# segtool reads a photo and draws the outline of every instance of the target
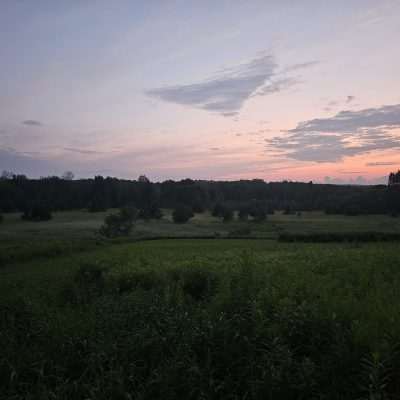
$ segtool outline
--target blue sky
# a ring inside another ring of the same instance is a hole
[[[0,5],[0,169],[10,169],[33,176],[59,174],[68,169],[83,177],[98,174],[134,178],[143,173],[154,179],[182,178],[221,179],[260,178],[268,180],[292,179],[297,180],[374,182],[400,166],[400,81],[397,74],[400,69],[400,0],[301,1],[107,1],[85,0],[53,1],[3,0]]]

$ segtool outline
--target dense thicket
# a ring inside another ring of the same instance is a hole
[[[110,399],[169,399],[328,400],[393,400],[399,398],[400,353],[398,344],[399,318],[394,305],[398,298],[395,281],[398,277],[395,252],[375,257],[384,261],[378,275],[375,262],[355,259],[346,262],[343,252],[338,253],[340,268],[331,268],[321,252],[322,260],[308,248],[303,256],[314,261],[291,263],[266,263],[247,254],[238,259],[228,259],[231,264],[213,263],[209,258],[176,267],[159,268],[159,263],[134,268],[132,263],[118,272],[115,264],[84,263],[66,276],[59,275],[58,280],[50,280],[52,288],[45,296],[19,295],[14,291],[6,297],[1,292],[0,311],[0,399],[59,399],[63,400]],[[344,255],[365,254],[351,252]]]
[[[153,183],[142,177],[138,181],[97,176],[93,179],[72,180],[53,177],[38,179],[29,179],[24,176],[15,176],[0,179],[0,211],[7,212],[27,209],[34,201],[49,204],[52,210],[80,209],[87,208],[94,212],[123,206],[132,203],[146,214],[161,208],[174,208],[182,204],[189,206],[194,210],[213,209],[218,202],[237,210],[253,201],[263,202],[263,207],[268,214],[272,210],[324,210],[329,213],[359,214],[384,213],[396,214],[400,212],[400,187],[395,185],[359,186],[285,182],[275,182],[267,183],[261,180],[246,180],[227,182],[185,180],[177,181],[170,180],[159,183]]]

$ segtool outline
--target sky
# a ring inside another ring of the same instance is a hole
[[[143,173],[153,180],[193,178],[220,180],[253,179],[365,184],[386,182],[388,173],[400,168],[400,0],[305,0],[301,1],[279,0],[205,0],[147,1],[121,0],[0,0],[0,169],[35,177],[58,175],[69,169],[77,178],[98,175],[135,179]]]

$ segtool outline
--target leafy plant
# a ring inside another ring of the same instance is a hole
[[[125,207],[121,208],[118,214],[114,214],[108,215],[105,219],[103,224],[100,229],[100,234],[104,236],[109,238],[113,238],[121,236],[128,236],[131,232],[133,228],[137,215],[137,210],[133,207]]]

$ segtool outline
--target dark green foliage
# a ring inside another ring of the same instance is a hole
[[[223,215],[226,209],[226,207],[225,205],[221,203],[216,203],[212,211],[212,216],[217,217],[223,217]]]
[[[232,220],[234,217],[234,210],[229,205],[221,203],[217,203],[214,207],[212,211],[212,215],[215,217],[222,218],[223,222],[228,222]]]
[[[206,209],[204,205],[200,200],[195,200],[192,206],[192,208],[194,213],[201,213],[205,212]]]
[[[342,232],[340,233],[315,233],[305,234],[287,233],[283,233],[279,235],[279,240],[283,242],[314,242],[318,243],[339,242],[371,242],[400,241],[400,233],[370,232]]]
[[[189,268],[181,271],[180,275],[180,279],[182,283],[182,287],[183,293],[189,295],[193,299],[197,301],[204,300],[209,298],[213,296],[216,292],[218,285],[219,281],[219,277],[214,273],[205,269],[199,268]]]
[[[108,177],[97,176],[92,179],[61,179],[57,177],[49,177],[38,179],[29,179],[25,176],[6,172],[0,183],[0,211],[23,211],[32,199],[41,199],[51,205],[52,210],[60,210],[89,208],[92,212],[103,211],[109,208],[117,208],[131,202],[135,203],[139,210],[148,208],[152,204],[156,204],[160,208],[174,208],[183,203],[198,212],[211,208],[215,205],[229,204],[233,208],[237,209],[242,205],[255,201],[267,203],[267,214],[276,209],[285,210],[288,206],[293,210],[324,210],[332,214],[344,214],[356,209],[359,214],[379,214],[395,212],[399,213],[399,184],[393,184],[388,187],[383,185],[373,186],[347,186],[291,182],[275,182],[267,183],[261,180],[245,180],[230,182],[197,181],[186,179],[180,181],[150,182],[145,176],[136,181],[132,181]],[[215,216],[222,217],[216,206]]]
[[[293,212],[292,208],[288,205],[289,206],[286,206],[283,212],[284,215],[289,215],[293,213]]]
[[[4,218],[3,219],[3,215],[1,213],[0,216],[0,223],[2,223]]]
[[[54,303],[41,309],[22,299],[1,300],[0,307],[0,381],[3,398],[112,399],[175,399],[179,398],[242,399],[327,399],[331,400],[374,399],[396,399],[396,376],[392,374],[399,361],[398,353],[389,350],[390,357],[381,357],[358,345],[353,336],[352,321],[344,316],[333,316],[307,289],[289,295],[276,279],[272,281],[259,273],[266,266],[257,264],[250,254],[245,254],[228,273],[198,266],[179,267],[168,271],[140,270],[114,275],[100,264],[83,264],[60,291],[59,309],[54,309]]]
[[[21,218],[25,220],[32,221],[46,221],[52,219],[51,209],[44,203],[42,202],[38,202],[32,204],[24,210],[24,212]]]
[[[254,201],[249,204],[248,209],[249,214],[253,219],[254,221],[259,222],[265,221],[267,219],[268,209],[267,204],[264,202],[258,201]]]
[[[223,222],[229,222],[233,220],[234,216],[234,211],[230,208],[225,208],[225,209],[222,216],[223,220]]]
[[[173,212],[172,215],[173,221],[176,223],[185,223],[189,221],[194,215],[192,210],[190,207],[183,205],[179,205],[181,206],[176,207]]]
[[[240,227],[242,228],[235,229],[229,232],[229,236],[233,237],[237,237],[246,236],[250,235],[252,231],[251,231],[250,227],[246,226],[244,227]]]
[[[130,273],[120,274],[116,279],[116,286],[119,294],[130,292],[137,289],[141,289],[146,291],[155,290],[160,290],[165,286],[164,280],[162,275],[153,271],[142,270]]]
[[[241,206],[239,209],[238,214],[239,220],[243,221],[247,221],[249,216],[249,207],[247,206]]]
[[[113,238],[121,236],[128,236],[131,232],[133,228],[134,223],[137,217],[137,210],[132,206],[128,207],[121,208],[118,214],[113,214],[109,215],[105,218],[104,223],[100,229],[100,234],[108,238]]]
[[[388,187],[387,191],[388,205],[389,213],[393,215],[397,215],[400,214],[400,184],[396,183]]]
[[[105,293],[106,289],[105,278],[106,268],[97,264],[83,264],[77,271],[74,276],[72,282],[67,283],[60,292],[60,298],[61,304],[82,305],[87,304]]]
[[[153,204],[146,205],[142,208],[139,210],[138,217],[140,219],[148,220],[153,219],[161,219],[163,215],[161,210],[157,204],[153,203]]]
[[[105,211],[109,207],[107,199],[107,186],[106,182],[102,176],[96,176],[93,182],[92,191],[88,209],[91,212],[98,212]]]

